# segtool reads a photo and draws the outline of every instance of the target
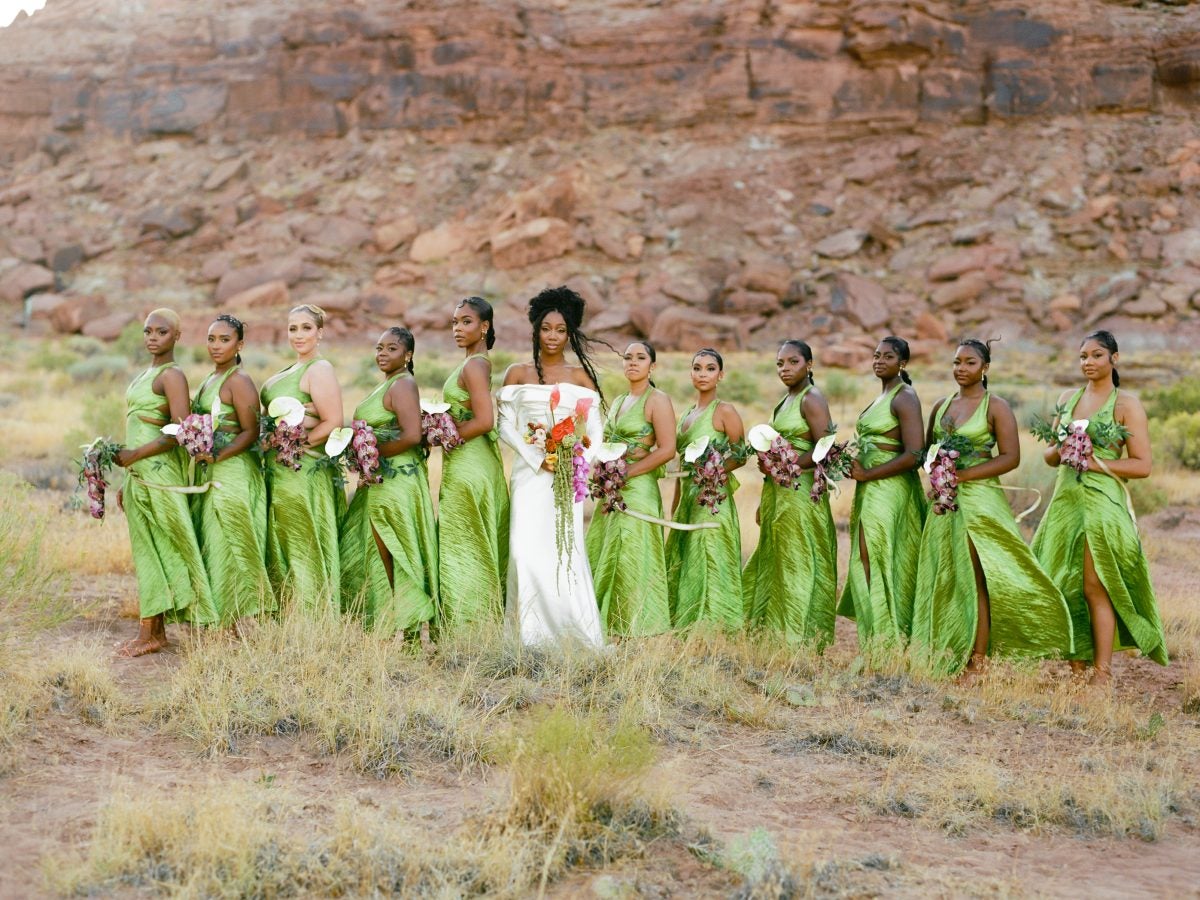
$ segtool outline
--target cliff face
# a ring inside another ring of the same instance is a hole
[[[588,296],[595,329],[615,339],[647,335],[667,347],[771,345],[784,332],[818,339],[825,363],[856,364],[884,329],[915,336],[922,351],[963,330],[995,329],[1039,339],[1103,322],[1138,331],[1186,332],[1200,309],[1200,139],[1200,4],[1066,0],[1049,3],[961,0],[758,2],[590,0],[455,2],[224,0],[50,0],[47,9],[0,32],[0,219],[0,302],[20,327],[113,336],[139,312],[167,301],[181,308],[196,338],[218,307],[247,315],[254,341],[278,336],[283,308],[301,298],[326,304],[338,333],[359,334],[396,319],[441,336],[453,297],[483,292],[497,301],[499,322],[516,328],[525,299],[541,285],[569,281]]]
[[[1194,109],[1200,82],[1200,18],[1196,5],[1062,0],[1046,3],[981,0],[820,0],[791,3],[770,0],[528,3],[517,0],[328,3],[51,0],[47,10],[0,33],[0,155],[25,155],[48,132],[145,136],[185,134],[240,140],[278,134],[339,137],[350,129],[409,129],[486,141],[512,140],[550,129],[643,125],[662,130],[711,122],[735,128],[770,123],[806,127],[811,134],[849,136],[929,122],[975,124],[1031,116]]]

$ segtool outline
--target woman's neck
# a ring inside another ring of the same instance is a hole
[[[886,393],[891,390],[899,384],[904,383],[899,374],[889,379],[881,379],[881,393]]]
[[[306,363],[315,360],[320,356],[319,352],[315,349],[307,354],[297,354],[297,363]]]
[[[1084,390],[1091,395],[1097,395],[1106,396],[1112,391],[1116,389],[1112,382],[1111,375],[1104,378],[1094,379],[1089,379],[1088,384]]]
[[[237,366],[238,364],[236,360],[231,360],[225,363],[215,365],[213,373],[215,375],[220,375]]]
[[[554,354],[550,354],[543,350],[539,354],[539,360],[543,368],[556,368],[565,366],[565,354],[561,351]]]
[[[482,338],[470,346],[465,347],[465,356],[468,358],[477,355],[486,355],[487,347],[486,338]]]
[[[962,399],[973,399],[982,398],[986,391],[981,382],[977,382],[973,384],[961,387],[958,392],[958,397]]]
[[[152,355],[151,367],[157,367],[169,363],[175,362],[174,353],[174,348],[161,353]]]
[[[707,391],[701,391],[697,393],[696,408],[701,409],[706,408],[717,400],[717,390],[714,388]]]
[[[809,384],[807,375],[794,385],[788,387],[787,392],[788,396],[793,398],[799,395]]]
[[[629,395],[635,397],[639,397],[651,388],[648,377],[635,382],[629,381]]]

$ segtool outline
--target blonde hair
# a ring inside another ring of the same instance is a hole
[[[181,320],[179,315],[173,309],[165,308],[157,308],[149,312],[146,317],[146,320],[154,316],[158,316],[167,320],[176,332],[181,331]]]
[[[326,317],[325,311],[320,307],[313,304],[301,304],[291,309],[288,314],[304,313],[312,317],[315,321],[318,328],[322,328]]]

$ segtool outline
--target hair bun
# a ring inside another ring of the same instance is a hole
[[[532,325],[549,312],[556,311],[562,315],[567,325],[572,329],[579,329],[582,325],[586,304],[582,296],[565,286],[545,289],[530,300],[528,312],[528,319]]]

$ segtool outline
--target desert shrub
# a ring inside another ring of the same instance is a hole
[[[114,354],[101,354],[81,359],[67,366],[67,373],[75,382],[82,383],[111,382],[124,379],[131,373],[131,365],[126,357]]]
[[[1181,411],[1160,419],[1151,416],[1150,425],[1155,454],[1158,458],[1170,461],[1174,461],[1188,469],[1200,470],[1200,411]]]
[[[0,471],[0,577],[5,587],[0,593],[0,622],[5,632],[20,632],[48,627],[65,620],[72,612],[70,603],[64,596],[65,573],[44,550],[48,520],[31,506],[31,487],[10,473]]]
[[[1167,386],[1147,391],[1139,395],[1150,419],[1164,420],[1180,413],[1200,413],[1200,377],[1184,377],[1176,380]]]

